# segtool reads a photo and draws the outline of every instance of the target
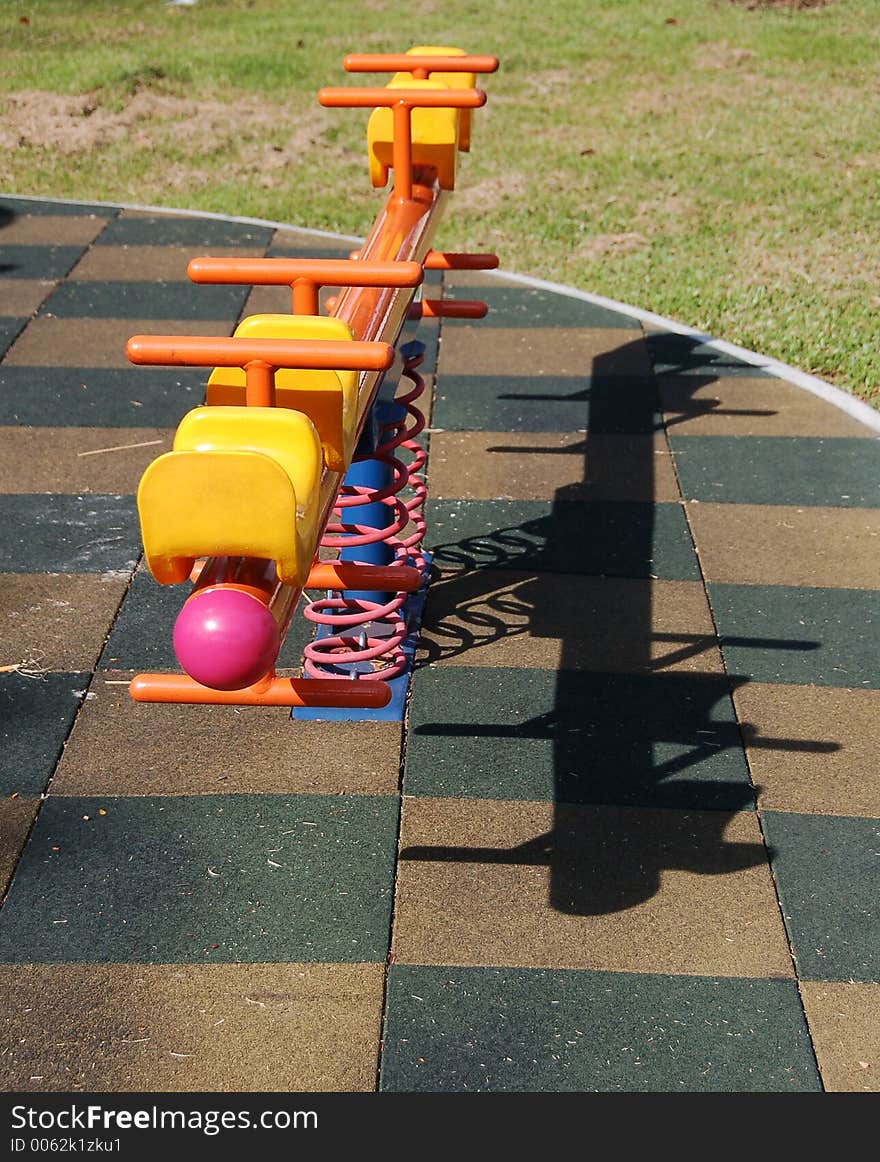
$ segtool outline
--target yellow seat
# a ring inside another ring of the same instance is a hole
[[[456,153],[459,143],[460,110],[451,108],[414,108],[411,114],[412,164],[436,168],[441,189],[454,189]],[[385,187],[393,161],[393,112],[391,108],[381,107],[373,110],[369,117],[367,131],[369,168],[371,180],[374,187]],[[398,88],[443,90],[449,88],[441,79],[414,79],[410,73],[402,72],[394,75],[385,88]]]
[[[322,460],[320,440],[312,422],[302,413],[280,408],[200,407],[188,413],[178,427],[172,451],[156,459],[145,471],[138,490],[138,506],[146,558],[152,574],[162,584],[187,580],[197,558],[211,556],[247,556],[274,560],[280,580],[291,585],[303,585],[317,550],[318,514]]]
[[[476,74],[460,72],[447,73],[443,72],[435,72],[431,74],[431,80],[440,81],[451,89],[476,88]],[[472,109],[462,109],[457,111],[459,116],[459,126],[458,149],[466,152],[470,150]],[[436,46],[416,46],[406,51],[408,55],[466,56],[466,52],[459,48]],[[408,76],[411,74],[397,74],[397,76]]]
[[[318,431],[326,463],[331,470],[344,473],[350,464],[356,438],[358,375],[357,371],[311,370],[281,368],[275,374],[275,406],[305,413]],[[236,337],[352,341],[351,328],[341,320],[327,317],[274,314],[262,314],[246,317],[235,330]],[[245,404],[245,372],[237,368],[215,368],[209,376],[206,399],[208,406]]]

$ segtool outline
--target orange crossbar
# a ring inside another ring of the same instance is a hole
[[[271,676],[250,687],[231,691],[216,690],[203,686],[186,675],[145,673],[135,676],[129,686],[131,697],[137,702],[233,705],[247,706],[252,705],[293,707],[380,708],[388,704],[391,697],[391,689],[386,682],[369,680],[305,679]]]

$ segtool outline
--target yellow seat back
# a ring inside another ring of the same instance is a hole
[[[331,470],[344,473],[350,464],[356,439],[358,372],[354,371],[282,369],[275,372],[276,407],[304,412],[318,431],[326,463]],[[262,314],[246,317],[235,330],[235,337],[351,341],[353,336],[350,328],[342,320],[321,316]],[[237,368],[216,368],[209,375],[206,400],[209,406],[226,405],[245,405],[245,372]]]

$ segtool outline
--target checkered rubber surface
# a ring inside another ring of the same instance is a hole
[[[169,446],[177,421],[202,399],[202,374],[127,365],[123,343],[134,332],[228,334],[242,314],[289,307],[271,291],[190,286],[185,262],[198,254],[347,254],[347,243],[243,222],[8,198],[0,199],[0,625],[0,811],[0,991],[5,1022],[0,1087],[15,1090],[759,1091],[880,1090],[878,671],[878,442],[872,432],[826,402],[708,348],[578,300],[487,275],[448,276],[446,294],[486,298],[491,314],[478,325],[451,320],[427,336],[436,368],[428,479],[428,542],[435,558],[406,724],[291,722],[285,711],[134,705],[125,688],[131,671],[174,666],[169,639],[182,591],[158,587],[142,568],[134,495],[143,467]],[[296,667],[305,630],[294,629],[282,660]]]

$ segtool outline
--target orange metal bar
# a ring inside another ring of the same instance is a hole
[[[203,686],[186,675],[174,674],[145,673],[135,676],[129,686],[131,697],[138,702],[166,703],[280,706],[358,708],[364,707],[381,708],[390,702],[391,690],[386,682],[360,679],[354,681],[309,679],[269,676],[252,686],[232,691],[215,690]]]
[[[283,339],[198,336],[158,336],[134,335],[126,345],[126,353],[130,361],[136,364],[157,364],[187,366],[221,366],[246,368],[249,363],[259,361],[277,368],[384,371],[394,360],[394,348],[390,344],[379,342],[349,342],[329,340],[287,340]]]
[[[483,73],[493,73],[499,68],[499,61],[497,57],[489,55],[465,56],[461,55],[445,56],[437,54],[347,54],[343,61],[343,67],[349,72],[421,72],[428,74],[435,71],[448,72]]]
[[[390,107],[402,103],[412,108],[481,108],[486,102],[486,93],[479,89],[398,89],[363,87],[328,87],[320,90],[318,96],[319,103],[325,107],[370,108],[381,106]]]
[[[485,302],[474,300],[448,300],[426,299],[415,305],[420,312],[420,317],[427,318],[435,318],[442,317],[479,319],[485,317],[488,312],[488,307]]]
[[[421,587],[422,575],[418,569],[407,566],[362,565],[355,562],[338,560],[325,562],[316,562],[312,567],[305,588],[338,591],[347,590],[374,590],[380,592],[415,592]]]
[[[195,283],[205,284],[292,285],[299,279],[309,280],[321,286],[360,286],[415,287],[422,281],[423,271],[420,263],[404,261],[372,262],[346,259],[226,258],[199,257],[190,261],[187,268],[188,277]]]

